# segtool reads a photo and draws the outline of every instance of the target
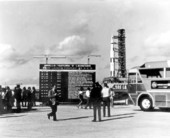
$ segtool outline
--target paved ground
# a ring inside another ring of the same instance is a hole
[[[51,111],[49,107],[38,107],[33,110],[29,112],[16,113],[6,114],[0,115],[0,138],[33,138],[31,137],[40,138],[52,137],[59,138],[152,138],[150,137],[157,138],[170,138],[170,111],[163,111],[157,110],[153,112],[145,112],[141,111],[138,107],[130,106],[115,106],[111,111],[112,115],[109,117],[102,118],[103,122],[91,122],[92,118],[92,110],[88,109],[87,110],[83,109],[78,109],[74,106],[64,105],[60,105],[58,109],[58,121],[47,120],[47,113]]]

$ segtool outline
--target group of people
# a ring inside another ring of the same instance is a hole
[[[86,102],[85,109],[87,109],[88,105],[91,110],[92,106],[91,108],[90,94],[90,90],[89,86],[85,92],[83,88],[84,87],[80,87],[80,88],[77,95],[80,101],[78,105],[77,104],[78,109],[79,107],[83,108],[83,106]]]
[[[36,91],[35,87],[32,87],[32,90],[31,87],[28,87],[26,90],[26,87],[23,87],[23,89],[20,88],[20,85],[17,85],[12,91],[9,86],[4,87],[6,88],[1,88],[0,97],[0,107],[1,105],[0,110],[1,112],[8,111],[6,112],[11,112],[13,105],[14,107],[15,100],[16,102],[17,112],[20,112],[21,110],[21,106],[26,107],[31,110],[32,106],[35,106],[35,95]]]
[[[107,115],[109,117],[111,116],[110,109],[110,103],[113,104],[113,98],[115,94],[114,95],[114,91],[113,89],[108,87],[107,83],[104,83],[103,88],[97,81],[93,86],[93,87],[90,94],[90,98],[93,105],[93,117],[94,117],[92,121],[95,122],[97,121],[97,112],[98,114],[98,121],[101,121],[101,106],[103,103],[103,117],[105,117],[106,115],[106,106],[107,108]]]
[[[88,90],[84,91],[83,87],[80,87],[80,89],[78,93],[78,96],[80,100],[80,103],[78,104],[78,108],[83,105],[84,101],[84,93],[86,98],[86,102],[85,109],[87,109],[88,105],[90,109],[91,109],[93,105],[93,115],[94,117],[92,121],[95,122],[97,121],[97,113],[98,115],[98,121],[101,121],[101,105],[103,105],[103,117],[107,116],[106,115],[106,106],[107,108],[107,114],[109,118],[111,115],[110,110],[110,106],[113,106],[113,98],[115,94],[113,89],[108,87],[107,83],[104,83],[103,88],[97,81],[95,84],[94,82],[92,89],[88,88],[86,89]],[[56,117],[57,108],[58,104],[59,106],[59,98],[60,96],[56,89],[56,88],[55,84],[49,92],[48,95],[50,103],[49,105],[50,105],[52,111],[51,112],[47,114],[48,120],[52,116],[54,121],[57,121],[57,115]]]
[[[90,97],[90,93],[91,93],[90,87],[86,88],[88,89],[86,90],[85,91],[83,87],[80,87],[79,91],[78,89],[78,94],[77,94],[80,101],[78,105],[77,104],[78,109],[80,106],[82,109],[84,104],[84,108],[87,109],[88,106],[91,110],[92,108],[92,102]],[[106,101],[107,98],[107,101],[109,101],[110,106],[113,107],[114,105],[114,98],[115,94],[113,88],[109,88],[107,84],[105,82],[104,85],[102,89],[104,89],[101,91],[109,91],[107,92],[103,92],[102,95],[103,102]],[[108,90],[105,90],[106,86]],[[108,97],[106,98],[104,97]]]

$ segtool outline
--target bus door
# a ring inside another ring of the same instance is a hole
[[[136,75],[138,74],[134,73],[129,73],[128,76],[128,92],[131,94],[136,94],[137,86],[136,82],[137,80],[136,81],[137,77]]]
[[[136,92],[146,91],[145,90],[145,89],[141,78],[139,74],[140,73],[135,72],[133,73],[129,73],[128,76],[128,93],[131,95],[128,95],[132,97],[130,97],[134,102],[135,104],[136,102],[136,100],[139,93]]]
[[[146,91],[146,88],[144,87],[144,83],[139,74],[140,73],[129,73],[128,76],[128,89],[129,93],[134,94],[138,93],[136,92]]]
[[[128,76],[128,88],[127,86],[128,90],[128,93],[130,98],[134,105],[136,103],[137,93],[136,94],[137,86],[136,82],[137,80],[137,76],[136,72],[134,73],[129,73]]]

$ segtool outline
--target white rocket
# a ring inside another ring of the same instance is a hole
[[[114,44],[118,45],[116,44],[118,43],[114,42],[114,37],[115,36],[111,37],[110,52],[110,76],[112,77],[116,77],[118,69],[118,48],[114,46],[116,45]]]
[[[113,39],[113,37],[111,37],[110,51],[110,76],[113,77],[114,75],[114,70],[115,72],[114,68],[115,64],[114,66],[115,61],[114,63],[114,55],[115,57],[114,53],[114,49],[113,51],[114,46],[113,42],[114,44]]]

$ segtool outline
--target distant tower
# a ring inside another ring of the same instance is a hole
[[[113,40],[111,36],[111,40],[110,51],[110,76],[114,76],[114,58],[113,45]]]
[[[118,32],[118,36],[113,36],[111,40],[110,58],[110,66],[111,76],[114,77],[122,77],[122,78],[126,77],[126,56],[125,39],[125,29],[119,29]],[[113,39],[117,39],[117,43],[113,41],[115,40]]]
[[[119,76],[124,78],[125,76],[126,78],[126,56],[125,41],[125,29],[119,29],[118,32],[118,54],[119,60],[118,58],[119,63],[118,61],[119,65],[119,70],[118,73],[119,71]]]

